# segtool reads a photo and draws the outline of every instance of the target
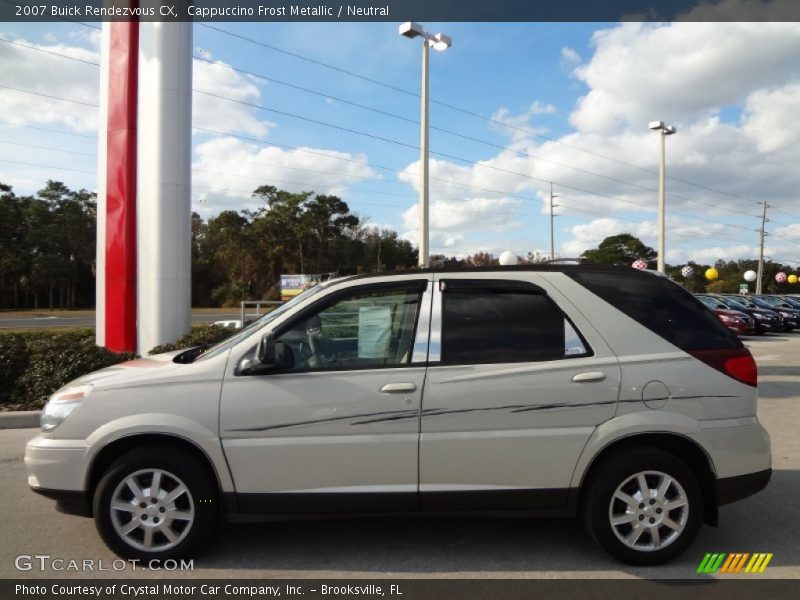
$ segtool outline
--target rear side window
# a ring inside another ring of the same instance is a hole
[[[738,348],[743,345],[703,304],[682,287],[666,278],[648,274],[581,271],[567,273],[573,279],[601,298],[661,337],[685,351],[713,349]]]
[[[452,364],[479,364],[546,361],[589,355],[587,344],[554,303],[536,286],[521,282],[445,281],[444,285],[442,323],[442,362]]]

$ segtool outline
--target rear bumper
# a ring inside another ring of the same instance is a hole
[[[718,505],[725,505],[745,498],[753,495],[765,488],[770,479],[773,470],[770,468],[758,472],[719,479],[716,482],[717,501]]]

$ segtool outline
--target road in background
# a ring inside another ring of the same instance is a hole
[[[20,554],[47,554],[53,558],[102,560],[107,567],[116,558],[99,539],[91,520],[56,513],[52,502],[29,491],[23,461],[24,443],[37,432],[33,430],[0,430],[0,504],[3,508],[3,536],[0,545],[0,577],[55,578],[97,577],[288,578],[347,578],[351,577],[406,578],[452,577],[465,578],[711,578],[695,571],[706,552],[771,552],[775,555],[765,572],[757,577],[800,578],[800,381],[800,334],[766,336],[746,341],[759,363],[760,385],[759,417],[772,436],[774,477],[766,489],[755,496],[720,509],[720,527],[704,526],[691,548],[675,561],[662,567],[640,568],[619,564],[593,544],[577,519],[551,520],[449,517],[310,521],[228,526],[220,543],[195,561],[194,572],[112,571],[85,573],[70,571],[16,571],[13,560]],[[719,576],[748,578],[753,575]]]
[[[80,311],[72,317],[67,311],[60,311],[56,314],[49,314],[49,311],[26,311],[23,317],[14,312],[8,312],[0,313],[0,329],[47,328],[72,327],[79,328],[95,326],[95,317],[93,311]],[[235,309],[222,309],[226,312],[192,311],[192,324],[211,323],[222,320],[240,320],[240,312]]]

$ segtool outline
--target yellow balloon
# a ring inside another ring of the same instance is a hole
[[[710,280],[714,280],[718,278],[719,277],[719,273],[714,267],[710,268],[705,271],[705,275],[706,279]]]
[[[798,276],[794,274],[790,274],[787,279],[790,284],[796,284],[798,281]]]

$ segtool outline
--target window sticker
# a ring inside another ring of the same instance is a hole
[[[391,310],[389,306],[361,306],[359,310],[358,345],[358,357],[372,359],[379,358],[387,358],[391,336]]]

